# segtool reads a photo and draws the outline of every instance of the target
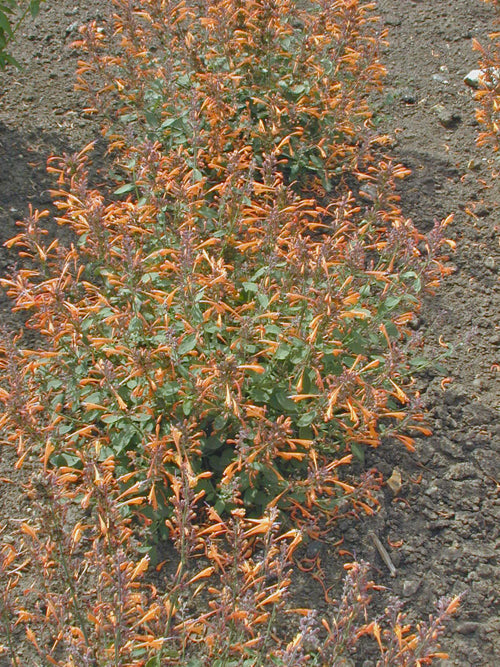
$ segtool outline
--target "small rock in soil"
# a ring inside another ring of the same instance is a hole
[[[490,84],[486,79],[486,71],[478,69],[471,70],[464,78],[464,82],[471,87],[477,89],[483,84],[488,87],[492,87],[492,84],[495,85],[500,77],[500,70],[497,68],[493,68],[490,73],[492,80]]]
[[[420,586],[421,582],[420,580],[404,580],[403,586],[402,593],[404,597],[412,597],[416,593]]]
[[[487,474],[496,478],[500,476],[500,461],[497,453],[491,450],[479,449],[473,452],[472,456],[482,471]]]
[[[395,15],[390,15],[386,16],[385,21],[386,25],[397,26],[401,25],[402,21],[400,17]]]
[[[403,88],[400,92],[400,94],[402,101],[408,104],[415,104],[417,101],[417,96],[414,90],[410,88]]]
[[[470,560],[486,560],[484,561],[494,560],[496,556],[496,552],[494,548],[486,544],[469,542],[463,546],[463,554],[467,559],[470,564]]]
[[[469,72],[464,78],[464,83],[473,88],[478,89],[481,81],[484,76],[484,72],[479,69],[474,69]]]
[[[490,337],[489,342],[493,345],[499,345],[500,343],[500,334],[494,334],[494,335]]]
[[[462,480],[469,479],[477,477],[477,473],[474,465],[469,462],[463,462],[452,465],[449,470],[445,475],[445,479]]]
[[[432,77],[433,80],[439,82],[437,83],[448,84],[449,82],[449,80],[442,74],[434,74]]]
[[[441,494],[439,489],[437,486],[433,485],[426,489],[425,494],[430,497],[434,499],[435,499],[439,498]]]
[[[456,631],[461,634],[468,635],[472,634],[477,631],[480,624],[476,622],[467,621],[457,624]]]
[[[439,122],[447,129],[452,129],[456,127],[462,120],[461,115],[457,112],[453,110],[447,108],[442,105],[436,105],[435,108]]]
[[[444,400],[446,404],[451,405],[456,405],[463,402],[467,401],[470,392],[467,390],[465,386],[459,383],[455,383],[447,389],[444,395]]]
[[[492,409],[476,400],[475,402],[471,403],[464,407],[464,415],[472,425],[483,425],[494,421],[497,416],[496,412]]]
[[[485,385],[484,381],[480,378],[476,378],[472,381],[472,385],[474,389],[474,390],[479,391],[483,389],[484,389]]]
[[[441,451],[446,454],[454,458],[461,458],[463,455],[462,449],[458,445],[447,438],[443,436],[439,441],[439,446]]]

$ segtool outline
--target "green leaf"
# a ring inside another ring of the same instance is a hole
[[[397,306],[401,302],[402,298],[402,296],[397,296],[391,295],[393,296],[389,296],[385,299],[384,304],[388,310],[391,310]]]
[[[210,436],[204,440],[203,447],[204,452],[213,452],[221,449],[225,445],[218,437],[214,436]]]
[[[317,416],[314,410],[310,412],[301,415],[297,421],[297,426],[302,427],[306,427],[310,425],[315,421]]]
[[[219,514],[225,513],[224,512],[226,508],[226,504],[223,500],[219,499],[218,499],[214,506],[215,511]]]
[[[180,76],[179,76],[177,80],[178,85],[182,87],[189,87],[191,83],[191,78],[189,74],[184,74]]]
[[[251,394],[251,398],[258,404],[266,404],[269,399],[270,395],[270,391],[260,387],[252,388]]]
[[[354,442],[352,442],[350,446],[351,447],[351,451],[355,458],[363,464],[365,463],[365,448],[362,444]]]
[[[39,14],[40,8],[40,4],[45,0],[31,0],[29,9],[30,9],[31,16],[34,18]]]
[[[144,111],[144,116],[146,120],[149,125],[155,128],[157,127],[159,118],[157,114],[153,112],[149,111]]]
[[[226,467],[234,460],[235,454],[233,447],[227,447],[220,453],[209,456],[209,462],[212,469],[218,472],[223,472]]]
[[[414,278],[414,283],[413,288],[414,288],[416,292],[420,292],[421,288],[421,282],[420,278],[416,272],[414,271],[409,271],[402,274],[401,273],[401,278],[405,280],[410,278]]]
[[[269,298],[264,294],[260,293],[258,294],[257,295],[257,299],[262,307],[265,308],[267,308],[269,304]]]
[[[244,503],[247,505],[264,507],[268,504],[272,497],[260,490],[256,488],[250,488],[245,491],[243,497]]]
[[[324,164],[322,159],[318,156],[314,154],[310,155],[310,159],[312,163],[318,170],[322,170],[324,168]]]
[[[291,348],[290,346],[284,343],[280,344],[276,351],[274,355],[275,359],[279,360],[283,360],[287,358],[290,354]]]
[[[196,334],[191,334],[186,336],[179,345],[177,349],[178,355],[182,355],[186,354],[191,351],[196,347]]]
[[[13,36],[13,32],[9,21],[5,13],[1,11],[0,12],[0,28],[6,32],[9,36]]]
[[[286,413],[296,413],[298,408],[297,405],[293,400],[288,397],[287,393],[282,390],[277,389],[273,393],[270,399],[270,403],[273,408],[277,409]]]
[[[389,321],[390,322],[386,322],[385,327],[388,334],[390,338],[396,339],[399,338],[400,333],[397,327],[393,322]]]
[[[180,118],[174,117],[170,117],[172,118],[168,118],[160,125],[159,130],[163,130],[174,125],[179,119]]]
[[[140,413],[133,415],[130,417],[132,421],[143,423],[150,421],[152,419],[150,414],[148,413]]]
[[[299,437],[300,439],[309,440],[314,440],[315,436],[313,430],[309,427],[300,427],[299,430]]]
[[[366,318],[371,319],[372,315],[371,311],[368,309],[356,306],[355,307],[353,310],[357,313],[359,313],[365,316]]]
[[[126,184],[121,186],[116,190],[112,193],[115,195],[119,195],[127,193],[135,190],[135,184],[133,183],[128,183]]]
[[[171,381],[164,384],[161,388],[161,394],[164,396],[171,396],[177,394],[180,388],[180,387],[179,383],[175,381]]]
[[[210,479],[203,478],[196,484],[196,490],[199,491],[203,490],[205,493],[204,499],[208,502],[213,502],[216,496],[216,491],[214,486]]]
[[[110,415],[106,415],[102,417],[101,416],[101,421],[109,425],[116,424],[116,423],[124,418],[123,414],[114,414]]]
[[[252,277],[252,282],[255,281],[260,278],[268,271],[268,267],[267,266],[263,266],[256,271]]]
[[[226,426],[227,422],[227,418],[222,415],[220,415],[215,418],[213,425],[216,431],[220,431]]]
[[[100,392],[93,392],[83,398],[84,401],[91,403],[100,404],[102,403],[100,402],[105,400],[105,395]]]

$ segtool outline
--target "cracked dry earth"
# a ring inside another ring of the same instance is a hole
[[[400,186],[401,207],[420,229],[429,230],[435,220],[454,214],[449,233],[458,246],[452,261],[455,269],[436,296],[429,298],[415,326],[425,337],[430,359],[446,353],[443,361],[449,381],[441,385],[442,376],[429,369],[417,377],[423,403],[429,412],[433,435],[418,440],[416,454],[410,454],[389,442],[367,455],[365,467],[378,467],[387,480],[397,466],[402,478],[402,489],[396,498],[387,485],[381,493],[381,508],[376,517],[336,527],[345,539],[344,548],[373,564],[375,580],[408,603],[415,617],[426,617],[438,597],[465,593],[459,611],[448,625],[442,646],[451,656],[441,666],[500,666],[499,561],[500,506],[498,496],[500,478],[499,359],[499,343],[500,189],[491,174],[491,153],[475,146],[478,131],[472,90],[463,84],[464,75],[477,66],[478,54],[472,50],[472,38],[484,41],[493,28],[494,9],[478,0],[378,0],[378,11],[389,32],[390,45],[382,54],[388,71],[385,91],[375,99],[379,129],[395,138],[389,153],[413,172]],[[45,5],[36,21],[27,24],[15,47],[14,55],[27,69],[0,73],[0,243],[15,234],[15,221],[26,213],[29,202],[35,207],[51,207],[45,164],[48,155],[78,150],[99,136],[98,126],[82,112],[85,102],[73,89],[77,55],[69,49],[80,23],[105,16],[109,4],[90,0],[63,0]],[[337,552],[318,544],[327,577],[335,584],[341,564]],[[385,544],[398,571],[392,578],[368,535],[371,529]],[[14,507],[25,507],[11,488],[0,497],[0,514],[7,517]],[[1,274],[16,260],[4,247],[0,251]],[[3,294],[0,301],[0,319],[15,323]],[[355,666],[368,667],[375,664],[369,656],[359,656]],[[317,595],[298,583],[295,595]],[[7,457],[0,465],[11,466]]]

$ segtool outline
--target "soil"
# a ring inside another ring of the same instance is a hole
[[[465,592],[459,611],[443,636],[443,647],[451,656],[441,665],[494,667],[500,663],[499,564],[500,506],[498,500],[500,472],[499,358],[500,335],[497,316],[500,309],[499,189],[491,175],[490,152],[475,145],[478,130],[473,93],[463,82],[464,75],[477,67],[478,54],[472,50],[472,38],[484,41],[493,28],[494,8],[478,0],[378,0],[379,13],[391,32],[383,57],[388,71],[385,92],[374,99],[380,131],[394,136],[392,157],[412,169],[412,175],[400,184],[401,207],[421,230],[430,230],[435,220],[455,214],[448,233],[459,245],[453,260],[455,270],[435,296],[428,299],[416,325],[426,338],[429,358],[442,356],[449,382],[442,383],[438,371],[429,369],[416,378],[434,435],[418,440],[416,455],[389,441],[367,455],[366,468],[376,466],[388,479],[397,467],[402,477],[402,488],[396,498],[387,485],[381,493],[381,507],[375,518],[337,525],[337,533],[344,535],[344,549],[373,564],[375,581],[408,602],[415,617],[425,618],[438,598]],[[43,7],[38,19],[27,23],[15,46],[14,56],[25,66],[24,71],[0,72],[0,243],[16,234],[15,221],[25,215],[29,207],[50,209],[51,179],[44,170],[48,155],[77,151],[100,136],[96,121],[84,115],[84,97],[72,89],[78,56],[69,47],[81,22],[103,18],[107,8],[99,0],[85,0],[75,7],[74,0],[61,0]],[[337,552],[313,543],[308,549],[319,550],[326,577],[336,581],[341,559]],[[398,571],[392,578],[367,533],[371,530],[384,542]],[[0,499],[2,517],[23,504],[12,489]],[[14,253],[0,248],[0,274],[5,274],[16,260]],[[0,318],[5,322],[18,323],[3,294],[0,298]],[[323,593],[307,590],[307,603],[320,606]],[[294,590],[298,599],[303,595],[306,583],[297,581]],[[1,463],[0,474],[8,474],[8,456]],[[358,665],[373,665],[367,656],[360,656]],[[102,147],[93,157],[97,165],[102,157]]]

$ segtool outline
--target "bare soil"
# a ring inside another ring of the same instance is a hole
[[[416,617],[426,617],[438,597],[465,593],[460,610],[449,625],[442,645],[451,657],[441,665],[494,667],[500,664],[499,563],[500,507],[498,497],[500,476],[499,349],[500,188],[491,175],[489,150],[476,147],[478,128],[472,91],[462,83],[467,72],[477,67],[477,54],[472,49],[472,38],[484,41],[493,28],[494,9],[479,0],[378,0],[379,13],[390,30],[390,46],[383,55],[388,72],[385,93],[374,98],[379,129],[395,138],[391,156],[411,169],[413,174],[400,185],[401,207],[420,229],[429,230],[435,220],[454,214],[449,234],[459,245],[453,260],[455,270],[435,296],[428,299],[415,327],[424,335],[430,359],[445,354],[446,373],[451,381],[441,385],[442,376],[430,367],[416,378],[434,435],[419,440],[415,455],[390,442],[367,454],[366,468],[377,467],[388,479],[397,466],[404,482],[398,497],[386,486],[381,493],[381,508],[375,518],[338,524],[336,531],[345,538],[343,548],[374,565],[374,578],[408,603]],[[0,244],[16,233],[15,221],[25,215],[29,206],[51,209],[51,180],[44,169],[48,155],[76,151],[100,137],[96,122],[84,114],[85,99],[72,89],[78,56],[69,47],[81,22],[103,18],[109,7],[98,0],[63,0],[43,6],[38,19],[26,25],[13,53],[26,69],[0,73]],[[320,553],[326,577],[334,585],[338,580],[342,560],[337,551],[323,544],[309,544],[310,553]],[[26,506],[12,487],[4,487],[0,508],[2,518]],[[392,579],[367,533],[372,529],[385,544],[398,571]],[[321,606],[323,591],[311,593],[310,582],[297,580],[294,590],[298,600],[306,595],[309,604]],[[0,274],[5,274],[16,261],[15,254],[0,248]],[[0,319],[9,324],[20,323],[10,312],[7,299],[0,294]],[[9,460],[6,456],[0,464],[0,476],[9,475]],[[102,165],[103,147],[98,144],[93,162]],[[360,656],[356,665],[367,667],[374,664],[368,656]]]

